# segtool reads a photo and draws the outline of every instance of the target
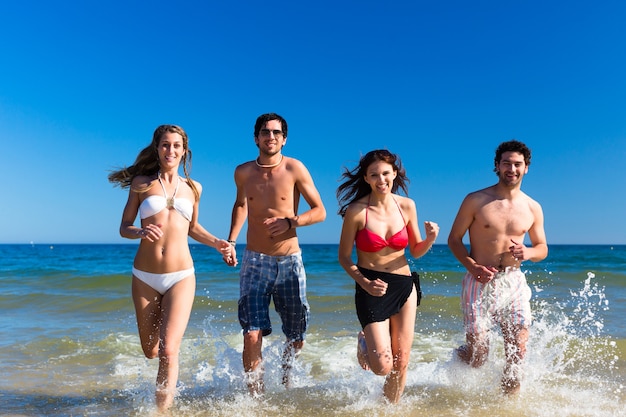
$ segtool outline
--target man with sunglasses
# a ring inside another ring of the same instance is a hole
[[[252,395],[260,395],[264,392],[262,354],[262,338],[272,332],[269,314],[269,306],[271,298],[282,321],[282,330],[287,339],[283,356],[283,384],[289,387],[289,373],[294,359],[303,347],[309,316],[309,307],[306,297],[306,277],[296,232],[296,228],[322,222],[327,215],[319,193],[308,170],[301,161],[282,155],[282,150],[287,140],[288,125],[284,118],[274,112],[257,117],[254,132],[254,139],[259,151],[257,159],[238,165],[234,174],[237,190],[228,240],[233,246],[247,218],[246,247],[244,251],[240,273],[240,297],[238,305],[238,317],[243,330],[244,344],[242,357],[249,390]],[[301,195],[309,206],[308,211],[298,212]],[[226,264],[237,265],[236,252],[232,258],[225,258]]]

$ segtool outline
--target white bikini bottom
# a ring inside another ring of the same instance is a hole
[[[178,282],[194,274],[195,270],[193,267],[188,269],[174,272],[160,274],[141,271],[133,267],[132,270],[132,274],[137,278],[151,287],[162,295],[166,293],[170,288]]]

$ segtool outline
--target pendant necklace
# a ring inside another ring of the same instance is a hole
[[[258,162],[258,158],[256,159],[255,160],[256,165],[261,168],[272,168],[277,166],[281,164],[283,160],[283,156],[281,153],[280,158],[280,159],[277,163],[271,164],[261,164]]]
[[[159,170],[158,175],[158,179],[160,183],[163,190],[166,201],[166,207],[169,208],[173,208],[175,203],[175,198],[180,182],[180,176],[177,176],[177,184],[174,191],[173,196],[168,198],[166,190],[164,185],[161,179],[161,174]]]

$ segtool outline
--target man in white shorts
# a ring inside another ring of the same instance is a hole
[[[497,323],[500,327],[504,338],[506,364],[502,381],[502,390],[506,393],[517,393],[520,388],[519,366],[525,355],[531,320],[530,301],[531,291],[520,268],[522,261],[528,260],[537,262],[546,258],[548,251],[545,234],[543,213],[540,204],[521,191],[521,184],[530,164],[531,151],[524,143],[514,140],[500,144],[496,151],[494,162],[498,183],[487,188],[468,194],[463,201],[450,232],[448,244],[452,252],[468,271],[463,279],[461,300],[467,343],[456,350],[458,357],[473,367],[481,367],[489,355],[489,332]],[[463,242],[463,237],[469,231],[470,251]],[[532,246],[525,246],[524,240],[527,233]]]

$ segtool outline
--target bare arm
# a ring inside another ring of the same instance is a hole
[[[245,193],[243,169],[242,167],[238,167],[235,171],[234,175],[236,187],[236,198],[232,209],[231,222],[228,240],[235,242],[247,218],[248,209],[247,206],[247,197]]]
[[[379,279],[371,280],[362,275],[358,269],[352,258],[352,254],[355,236],[358,229],[358,210],[353,206],[349,206],[344,217],[339,246],[338,259],[340,264],[343,268],[354,281],[371,295],[376,296],[381,296],[385,294],[387,287],[387,283]]]
[[[473,220],[473,214],[469,198],[471,197],[467,196],[463,201],[451,228],[448,238],[448,245],[452,253],[461,263],[466,269],[470,270],[476,262],[471,257],[466,247],[463,242],[463,238],[471,225]]]
[[[418,258],[424,255],[433,245],[439,233],[439,227],[436,223],[430,222],[424,222],[426,234],[426,239],[422,239],[420,233],[415,202],[409,198],[403,198],[402,203],[402,207],[409,220],[407,226],[410,232],[409,235],[409,250],[412,257]]]
[[[218,238],[205,229],[198,221],[199,213],[199,201],[202,191],[202,187],[199,183],[195,182],[195,185],[199,193],[198,198],[194,205],[193,213],[191,221],[190,220],[188,235],[195,240],[201,243],[214,248],[219,252],[220,252],[225,260],[229,256],[233,257],[231,253],[232,247],[226,240]]]
[[[520,261],[527,260],[534,262],[538,262],[546,258],[548,254],[548,247],[544,227],[544,218],[542,208],[536,201],[532,200],[531,203],[531,212],[533,213],[534,221],[532,226],[528,231],[528,235],[531,241],[532,247],[526,247],[520,242],[512,241],[513,245],[510,249],[513,256],[518,258]]]
[[[467,270],[471,274],[480,282],[484,283],[489,281],[498,270],[491,266],[484,266],[479,264],[471,256],[463,242],[463,237],[469,229],[474,220],[477,202],[475,197],[470,194],[463,201],[452,226],[448,239],[448,245],[452,253]]]
[[[144,227],[139,227],[133,226],[138,213],[140,202],[139,194],[135,191],[134,191],[139,183],[146,179],[138,177],[133,179],[130,189],[127,202],[125,206],[119,231],[122,237],[130,239],[146,239],[153,242],[159,239],[163,233],[158,224],[149,224]]]
[[[309,172],[301,162],[297,161],[298,171],[296,186],[298,190],[309,206],[310,209],[293,218],[290,218],[292,228],[310,225],[324,221],[326,217],[326,211],[318,191]]]

